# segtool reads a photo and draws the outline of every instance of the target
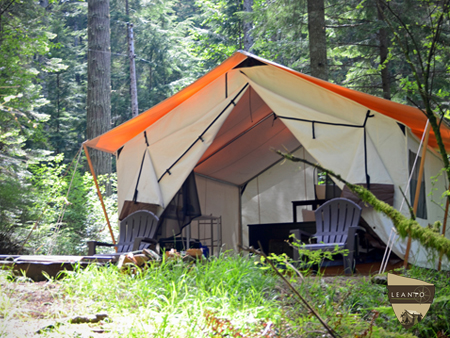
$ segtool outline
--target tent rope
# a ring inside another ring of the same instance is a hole
[[[82,147],[80,147],[79,151],[75,157],[79,156],[78,157],[75,163],[75,167],[74,168],[73,173],[67,192],[64,200],[65,202],[62,209],[57,221],[57,226],[50,244],[49,253],[51,255],[54,247],[60,230],[67,206],[69,204],[68,199],[68,197],[72,187],[74,179],[81,156],[82,151]]]
[[[399,210],[401,211],[405,202],[406,198],[406,194],[407,194],[409,189],[411,180],[418,160],[420,151],[423,145],[424,140],[426,132],[429,122],[429,120],[427,120],[418,149],[412,168],[408,180],[407,185],[405,189],[405,193]],[[382,262],[380,268],[380,274],[384,273],[388,263],[394,242],[394,238],[397,233],[393,226],[390,231],[389,240],[385,250]],[[392,235],[392,241],[390,240]]]

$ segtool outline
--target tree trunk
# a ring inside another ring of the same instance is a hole
[[[110,62],[111,64],[110,45],[110,29],[109,0],[88,0],[88,81],[87,104],[87,138],[92,139],[99,135],[104,133],[110,129],[111,123],[111,101],[110,97],[111,85]],[[106,153],[91,149],[90,154],[96,174],[106,174],[111,172],[111,155]]]
[[[253,26],[253,24],[252,20],[250,20],[244,19],[243,29],[244,31],[244,50],[246,51],[250,51],[251,47],[253,46],[253,39],[250,33]],[[244,0],[244,12],[248,12],[249,13],[253,12],[253,0]]]
[[[383,95],[384,98],[389,100],[391,99],[389,74],[387,64],[383,64],[387,60],[388,54],[388,44],[387,33],[385,28],[380,28],[379,33],[378,31],[379,44],[380,60],[380,64],[384,66],[381,70],[382,85]],[[377,6],[378,16],[378,20],[383,20],[383,14],[381,11],[383,10],[383,6],[382,2],[378,0],[379,2],[379,6]]]
[[[134,41],[133,24],[127,23],[128,48],[130,67],[130,89],[131,105],[131,109],[132,117],[138,116],[138,108],[137,85],[136,71],[135,62]]]
[[[327,53],[324,6],[324,0],[307,0],[308,16],[309,46],[310,53],[311,75],[324,80],[328,80]]]

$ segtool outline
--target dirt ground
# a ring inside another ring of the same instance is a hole
[[[111,334],[112,324],[110,318],[94,323],[80,323],[74,324],[69,321],[76,319],[76,316],[85,316],[84,321],[92,320],[95,314],[83,314],[78,312],[76,304],[67,299],[59,284],[52,282],[41,282],[17,281],[12,283],[7,280],[5,272],[0,271],[0,337],[10,338],[39,337],[102,337],[106,338],[118,336]],[[92,318],[85,317],[90,315]]]
[[[59,283],[55,282],[34,282],[18,280],[14,282],[7,281],[7,272],[0,270],[0,337],[11,338],[38,337],[80,337],[107,338],[120,336],[118,328],[121,324],[126,324],[122,322],[123,318],[107,318],[96,323],[81,323],[75,324],[70,322],[77,316],[92,316],[96,313],[81,313],[76,304],[67,296]],[[321,278],[321,284],[341,286],[356,283],[361,280],[362,276],[335,276]],[[305,277],[308,279],[317,277]],[[86,312],[86,306],[82,307]]]

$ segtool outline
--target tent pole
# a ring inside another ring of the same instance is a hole
[[[91,173],[93,177],[94,181],[101,204],[106,221],[109,229],[113,244],[115,245],[116,243],[112,229],[103,199],[97,180],[91,159],[86,145],[83,142],[83,146],[87,159],[90,169]],[[117,253],[117,247],[115,247],[116,251]]]
[[[422,156],[420,165],[417,185],[415,193],[415,197],[413,207],[414,216],[415,214],[416,216],[419,199],[424,169],[425,160],[429,137],[430,133],[431,125],[429,122],[427,125],[425,137],[424,142],[422,146]],[[406,268],[408,263],[409,254],[411,245],[411,237],[409,233],[408,239],[407,246],[404,259],[404,268]]]
[[[445,238],[446,230],[447,221],[448,215],[449,203],[449,199],[447,196],[447,200],[444,217],[443,224],[442,236],[444,236]],[[439,259],[438,267],[438,271],[442,270],[441,269],[441,262],[443,254],[441,252]]]
[[[239,204],[238,223],[238,249],[240,253],[241,249],[241,248],[243,244],[242,239],[242,198],[241,191],[242,187],[239,187],[238,191],[239,197]]]

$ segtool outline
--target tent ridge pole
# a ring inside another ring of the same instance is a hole
[[[91,173],[93,177],[94,181],[101,204],[106,221],[109,229],[113,244],[115,245],[116,243],[112,229],[106,209],[100,189],[98,183],[90,156],[86,145],[87,141],[83,143],[83,146],[86,156],[90,169]],[[117,247],[115,247],[116,251],[117,253]]]

